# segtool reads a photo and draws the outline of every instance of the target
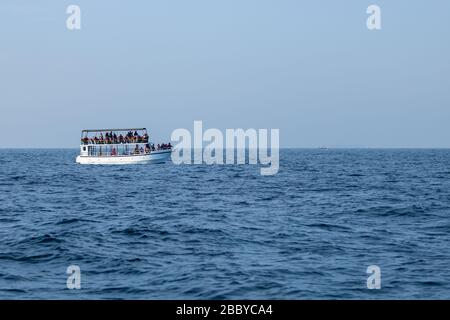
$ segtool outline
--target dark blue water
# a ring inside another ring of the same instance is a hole
[[[100,298],[143,299],[360,299],[403,298],[422,299],[450,299],[450,150],[281,150],[280,172],[274,176],[261,176],[257,165],[202,166],[165,164],[124,166],[83,166],[74,164],[77,150],[0,150],[0,299],[30,298],[59,299]],[[66,289],[66,267],[74,264],[81,267],[81,290]],[[373,263],[381,268],[381,290],[368,290],[366,268]]]

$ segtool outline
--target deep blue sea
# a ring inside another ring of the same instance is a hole
[[[0,151],[0,299],[432,299],[450,299],[450,150],[380,149],[281,149],[280,170],[276,176],[261,176],[258,165],[175,165],[171,163],[122,166],[86,166],[74,164],[78,150],[4,150]],[[81,270],[81,290],[69,290],[66,286],[68,265],[78,265]],[[366,269],[371,264],[381,268],[381,290],[368,290]]]

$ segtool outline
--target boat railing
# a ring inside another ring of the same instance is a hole
[[[124,151],[114,152],[110,150],[105,151],[101,150],[94,150],[88,154],[89,156],[102,157],[107,157],[126,156],[130,156],[137,155],[135,156],[143,155],[147,155],[151,154],[152,150],[145,150],[137,152],[138,151]]]
[[[166,150],[171,150],[172,146],[164,144],[156,146],[152,143],[139,142],[127,143],[97,144],[88,142],[85,144],[81,144],[82,151],[85,156],[102,157],[128,156],[139,155],[147,155],[153,152],[158,152]]]
[[[83,145],[121,145],[130,144],[145,143],[149,143],[149,139],[139,139],[123,141],[103,140],[82,139],[80,141],[82,146]]]

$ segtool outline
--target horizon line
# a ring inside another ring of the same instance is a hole
[[[283,146],[278,149],[318,149],[322,150],[331,149],[450,149],[450,146]],[[63,149],[68,150],[79,149],[79,147],[4,147],[0,146],[0,150],[15,149],[27,149],[31,150],[36,149],[34,150],[41,149],[39,150],[46,149],[59,150]]]

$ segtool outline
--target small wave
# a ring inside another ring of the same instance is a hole
[[[126,236],[141,237],[145,238],[148,237],[153,234],[155,235],[162,236],[169,235],[169,232],[165,230],[159,230],[148,227],[126,227],[126,228],[118,230],[116,230],[110,231],[114,234],[121,234]]]
[[[57,222],[56,221],[56,225],[74,224],[74,223],[83,222],[87,222],[91,221],[86,219],[72,218],[63,218],[63,219]]]
[[[414,216],[419,214],[423,214],[427,212],[423,207],[416,205],[409,206],[399,207],[388,206],[384,206],[365,208],[358,208],[355,212],[359,214],[373,214],[379,216]]]
[[[13,253],[9,254],[0,254],[0,260],[13,261],[32,263],[38,263],[51,261],[54,257],[54,255],[50,253],[27,255],[16,253]]]
[[[26,244],[40,244],[55,243],[59,243],[63,242],[63,241],[49,234],[44,234],[46,235],[39,236],[35,236],[24,239],[20,241],[19,242],[19,243]]]
[[[323,229],[329,231],[350,231],[352,230],[350,227],[339,225],[323,223],[315,223],[313,224],[309,224],[305,226],[309,227]]]

